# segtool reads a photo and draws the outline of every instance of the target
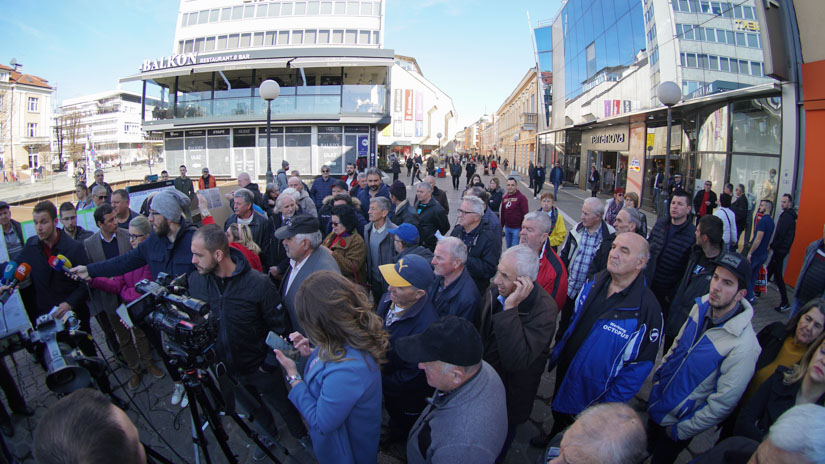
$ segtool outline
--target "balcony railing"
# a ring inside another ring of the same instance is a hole
[[[520,130],[536,130],[537,118],[537,113],[522,113],[519,118]]]

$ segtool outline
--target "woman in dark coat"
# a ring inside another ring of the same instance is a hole
[[[588,183],[591,189],[591,196],[596,197],[598,196],[600,180],[600,175],[594,163],[591,167],[591,170],[588,179]]]
[[[503,196],[503,189],[501,188],[499,179],[497,177],[493,177],[490,181],[488,191],[490,195],[488,202],[488,206],[498,217]]]

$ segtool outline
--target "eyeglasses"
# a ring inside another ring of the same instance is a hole
[[[102,195],[100,196],[96,197],[99,199],[105,199],[107,198],[106,195]]]
[[[330,170],[323,170],[320,172],[325,173],[330,173]]]
[[[147,235],[148,234],[138,234],[140,235],[133,234],[129,234],[129,239],[132,240],[136,240]]]
[[[472,211],[467,211],[460,209],[457,210],[457,211],[459,215],[474,214],[479,214]]]
[[[338,226],[339,224],[340,226],[340,222],[334,222],[330,221],[330,225],[334,227]]]

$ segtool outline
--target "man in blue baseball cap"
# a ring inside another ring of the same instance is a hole
[[[382,447],[405,438],[419,415],[426,405],[426,398],[432,394],[432,388],[428,385],[424,372],[418,369],[417,363],[404,361],[397,353],[396,344],[400,338],[421,333],[438,318],[427,292],[435,277],[428,261],[418,255],[409,255],[400,259],[394,264],[381,265],[379,269],[390,290],[381,297],[376,313],[384,319],[384,327],[390,334],[391,349],[388,354],[388,362],[382,368],[382,383],[385,405],[390,418],[389,431],[381,440]]]
[[[394,235],[394,244],[397,254],[395,258],[395,262],[409,255],[418,255],[425,259],[427,262],[431,262],[433,258],[433,252],[419,244],[419,234],[418,230],[413,224],[407,223],[402,223],[395,229],[388,231],[389,234]]]

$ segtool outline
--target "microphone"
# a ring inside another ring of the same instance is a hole
[[[13,278],[15,270],[18,265],[15,261],[11,261],[7,263],[4,269],[2,280],[2,284],[4,285],[11,281]]]
[[[5,304],[10,296],[13,292],[15,286],[26,279],[31,271],[31,266],[27,263],[20,263],[17,267],[9,284],[12,287],[0,296],[0,303]]]
[[[60,271],[69,272],[72,266],[70,260],[60,253],[59,255],[50,257],[49,260],[49,265],[53,268]]]

